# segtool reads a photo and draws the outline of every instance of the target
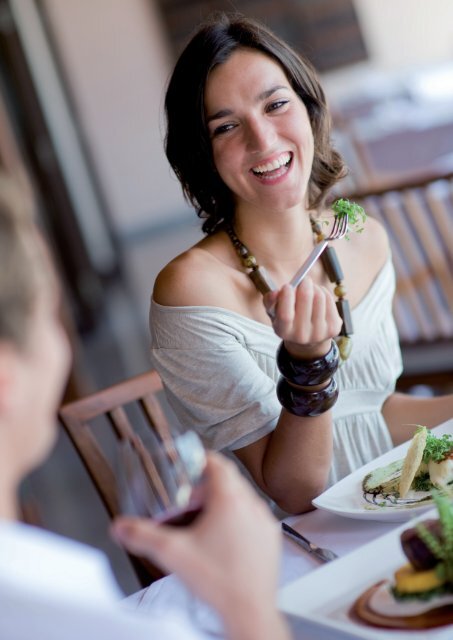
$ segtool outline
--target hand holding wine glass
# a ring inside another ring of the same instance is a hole
[[[217,610],[224,620],[228,637],[247,637],[246,632],[252,637],[269,638],[287,638],[287,630],[275,607],[275,601],[281,540],[280,530],[268,507],[241,475],[232,463],[219,454],[208,453],[204,475],[202,510],[197,518],[187,527],[177,528],[146,519],[122,517],[115,521],[113,530],[115,538],[131,552],[148,558],[161,566],[168,572],[175,572],[193,592]]]
[[[186,431],[161,440],[152,433],[143,438],[134,434],[133,438],[121,441],[119,445],[116,475],[121,514],[128,515],[149,517],[159,522],[176,525],[189,524],[200,511],[203,491],[203,473],[206,461],[205,451],[200,439],[194,431]]]

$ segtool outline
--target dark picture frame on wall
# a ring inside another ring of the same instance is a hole
[[[158,0],[162,15],[175,56],[179,54],[183,47],[198,24],[212,14],[219,11],[236,12],[261,21],[286,41],[300,53],[308,58],[319,72],[325,72],[368,59],[368,54],[353,0],[255,0],[177,0]]]

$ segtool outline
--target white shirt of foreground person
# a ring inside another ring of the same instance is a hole
[[[128,608],[127,604],[121,602],[122,595],[116,583],[107,559],[101,552],[79,543],[28,525],[0,520],[0,640],[7,640],[130,640],[196,640],[200,637],[182,612],[167,610],[165,616],[155,615],[148,610],[146,616]]]

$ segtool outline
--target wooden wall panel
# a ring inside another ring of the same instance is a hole
[[[352,0],[237,0],[233,3],[228,0],[158,0],[176,55],[180,52],[190,35],[199,23],[214,12],[235,10],[245,15],[262,21],[290,44],[300,53],[307,56],[319,71],[326,71],[356,62],[367,58],[367,52]]]

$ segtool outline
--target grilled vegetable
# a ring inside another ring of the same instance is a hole
[[[399,460],[393,462],[386,466],[375,469],[364,477],[362,484],[363,492],[370,493],[375,495],[380,494],[391,494],[397,492],[402,468],[403,466],[403,460]]]

